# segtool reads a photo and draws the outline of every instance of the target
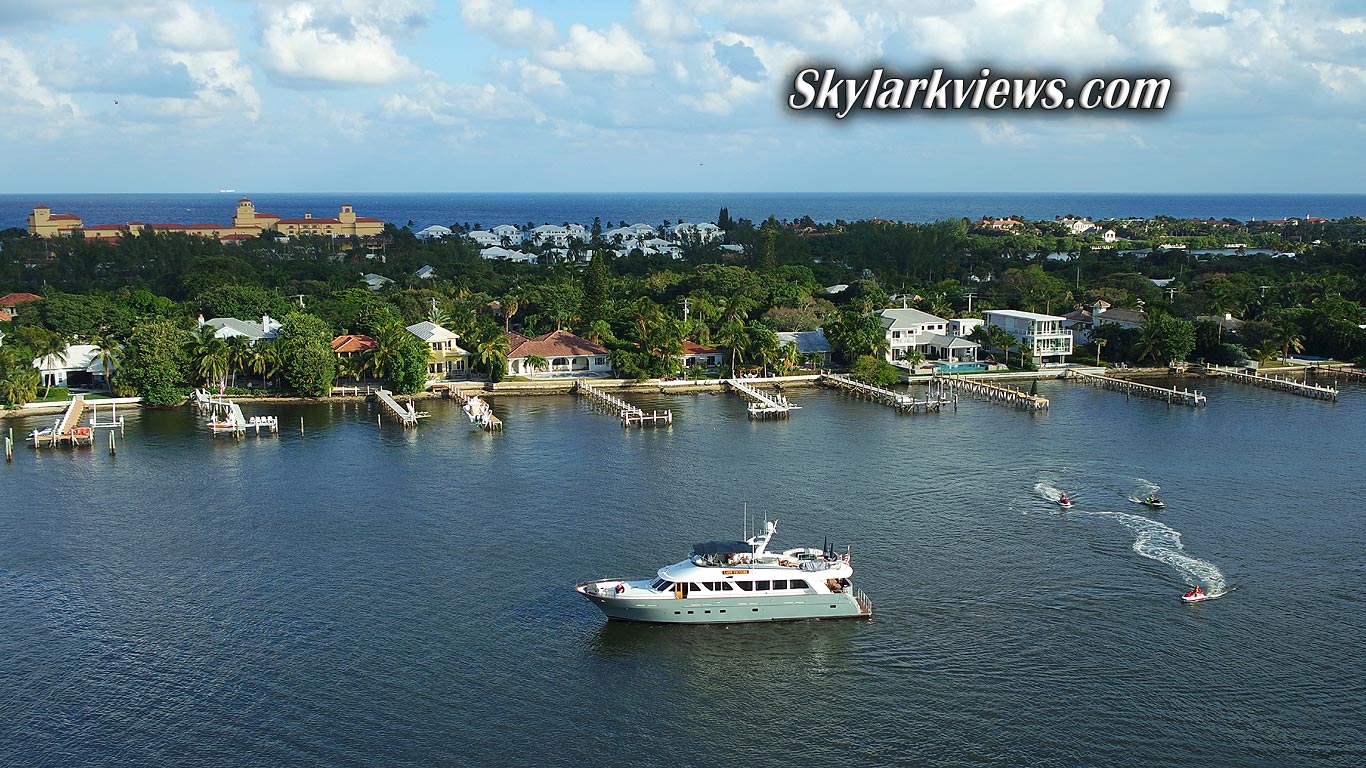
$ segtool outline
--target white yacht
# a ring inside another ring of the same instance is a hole
[[[859,618],[872,616],[872,601],[860,590],[853,588],[849,553],[839,554],[829,548],[794,548],[779,553],[767,551],[778,521],[767,521],[764,533],[742,541],[714,541],[695,544],[689,559],[658,569],[656,578],[631,581],[612,578],[577,584],[575,590],[599,607],[610,620],[669,623],[723,623],[828,618]]]

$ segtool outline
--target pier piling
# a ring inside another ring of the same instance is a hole
[[[927,394],[925,400],[918,400],[908,393],[904,394],[896,392],[841,375],[830,373],[823,373],[819,379],[821,383],[841,389],[854,395],[866,398],[893,408],[900,413],[939,411],[944,405],[953,405],[956,410],[957,396],[951,392],[946,394],[943,383],[936,381],[934,386],[935,391]]]
[[[1030,411],[1041,411],[1049,409],[1050,401],[1044,397],[1027,393],[1010,387],[953,374],[936,374],[934,379],[951,392],[964,392],[978,399]]]
[[[671,410],[647,412],[584,381],[580,380],[575,384],[574,392],[586,397],[590,403],[607,411],[616,413],[624,427],[666,424],[672,424]]]
[[[1206,366],[1206,374],[1221,376],[1242,383],[1285,392],[1305,397],[1335,402],[1339,391],[1334,387],[1312,384],[1287,377],[1281,377],[1265,374],[1248,373],[1218,366]]]
[[[1097,374],[1087,373],[1073,369],[1068,372],[1068,376],[1080,379],[1085,383],[1125,394],[1127,399],[1130,395],[1166,401],[1168,405],[1179,404],[1194,408],[1207,405],[1207,397],[1196,390],[1160,387]]]
[[[791,403],[786,397],[779,393],[769,394],[736,379],[729,379],[725,381],[729,387],[748,401],[747,410],[748,419],[785,418],[789,416],[789,412],[800,407]]]

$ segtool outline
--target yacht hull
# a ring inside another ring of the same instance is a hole
[[[852,593],[799,595],[762,599],[722,598],[644,599],[622,598],[596,595],[580,591],[588,600],[598,606],[609,620],[651,623],[706,624],[781,621],[834,618],[865,618],[871,616],[871,607],[866,612]]]

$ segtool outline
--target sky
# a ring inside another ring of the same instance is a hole
[[[1366,4],[1356,0],[902,0],[627,0],[582,3],[474,0],[0,0],[0,193],[211,192],[224,188],[262,192],[1366,192]],[[1173,78],[1173,104],[1148,115],[855,113],[843,121],[795,113],[785,105],[795,71],[816,62],[863,73],[876,64],[914,73],[934,66],[1057,73],[1076,79],[1098,73],[1167,74]]]

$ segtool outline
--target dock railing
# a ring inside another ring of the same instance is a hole
[[[585,396],[589,402],[609,412],[615,413],[621,421],[623,427],[667,424],[672,424],[672,415],[670,410],[661,411],[653,410],[647,413],[642,409],[608,393],[586,381],[580,380],[575,383],[574,391],[578,394]]]
[[[778,393],[769,394],[737,379],[726,380],[728,386],[748,401],[747,414],[750,419],[786,418],[790,411],[801,407],[791,403],[786,397]]]
[[[1009,406],[1019,409],[1033,411],[1042,411],[1050,408],[1050,401],[1044,397],[1027,393],[1015,388],[980,380],[969,378],[964,374],[940,373],[935,372],[934,379],[941,382],[949,391],[966,393],[978,399]]]
[[[1338,388],[1304,382],[1288,377],[1246,372],[1235,369],[1212,365],[1205,368],[1207,374],[1221,376],[1238,382],[1275,390],[1287,392],[1301,396],[1332,401],[1337,401]]]

